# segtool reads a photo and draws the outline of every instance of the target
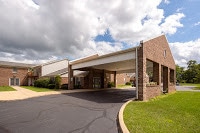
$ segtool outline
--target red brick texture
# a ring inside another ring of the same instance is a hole
[[[68,84],[68,77],[61,77],[61,84]]]
[[[167,41],[165,35],[163,35],[145,42],[141,42],[141,47],[138,48],[138,96],[139,100],[147,100],[153,97],[160,95],[166,89],[167,92],[171,92],[175,91],[175,63],[172,55]],[[154,79],[152,80],[156,81],[158,85],[152,86],[146,86],[147,81],[148,81],[146,77],[146,64],[147,60],[149,60],[153,62]],[[170,83],[170,74],[170,70],[173,70],[174,74],[172,74],[174,77],[173,83]],[[162,67],[163,69],[163,88],[165,89],[162,89],[161,84],[161,77]]]
[[[117,74],[116,76],[117,82],[115,83],[119,85],[120,84],[126,84],[126,82],[130,82],[130,76],[128,76],[124,73],[122,74]]]
[[[17,68],[17,72],[15,73],[13,73],[13,68],[11,67],[0,67],[0,86],[9,86],[9,82],[10,78],[11,78],[15,77],[20,79],[20,85],[28,85],[28,78],[27,74],[28,72],[28,68]]]

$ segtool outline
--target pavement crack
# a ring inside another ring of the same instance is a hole
[[[52,109],[56,107],[55,105],[54,107],[53,107],[39,111],[37,116],[29,120],[20,121],[18,122],[8,123],[1,126],[4,126],[16,124],[20,124],[19,123],[23,124],[24,123],[28,123],[38,119],[44,111],[47,111]]]
[[[72,133],[78,131],[82,129],[85,129],[81,132],[83,133],[89,128],[92,123],[99,119],[103,117],[103,116],[103,115],[96,118],[84,126],[74,130],[73,130],[68,133]]]

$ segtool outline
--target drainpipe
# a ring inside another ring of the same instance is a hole
[[[135,77],[136,81],[136,99],[138,99],[138,47],[136,47],[136,54],[135,52],[136,60],[135,64],[136,68],[136,72],[135,75],[136,79]]]

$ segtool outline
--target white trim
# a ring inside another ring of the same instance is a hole
[[[9,78],[9,86],[11,86],[11,79],[14,79],[14,85],[12,86],[20,86],[20,78],[16,77],[18,78],[11,77],[13,78]],[[19,79],[19,85],[16,85],[16,79]]]
[[[130,60],[134,60],[135,58],[135,50],[133,50],[125,52],[112,55],[108,56],[101,56],[98,58],[94,58],[96,59],[81,62],[74,64],[72,64],[72,69],[78,69],[86,67],[96,66],[104,64],[119,62]]]

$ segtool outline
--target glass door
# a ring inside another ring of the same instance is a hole
[[[10,85],[13,86],[19,86],[20,84],[20,82],[19,78],[10,78]]]
[[[93,80],[93,88],[101,88],[101,78],[99,77],[94,77]]]

